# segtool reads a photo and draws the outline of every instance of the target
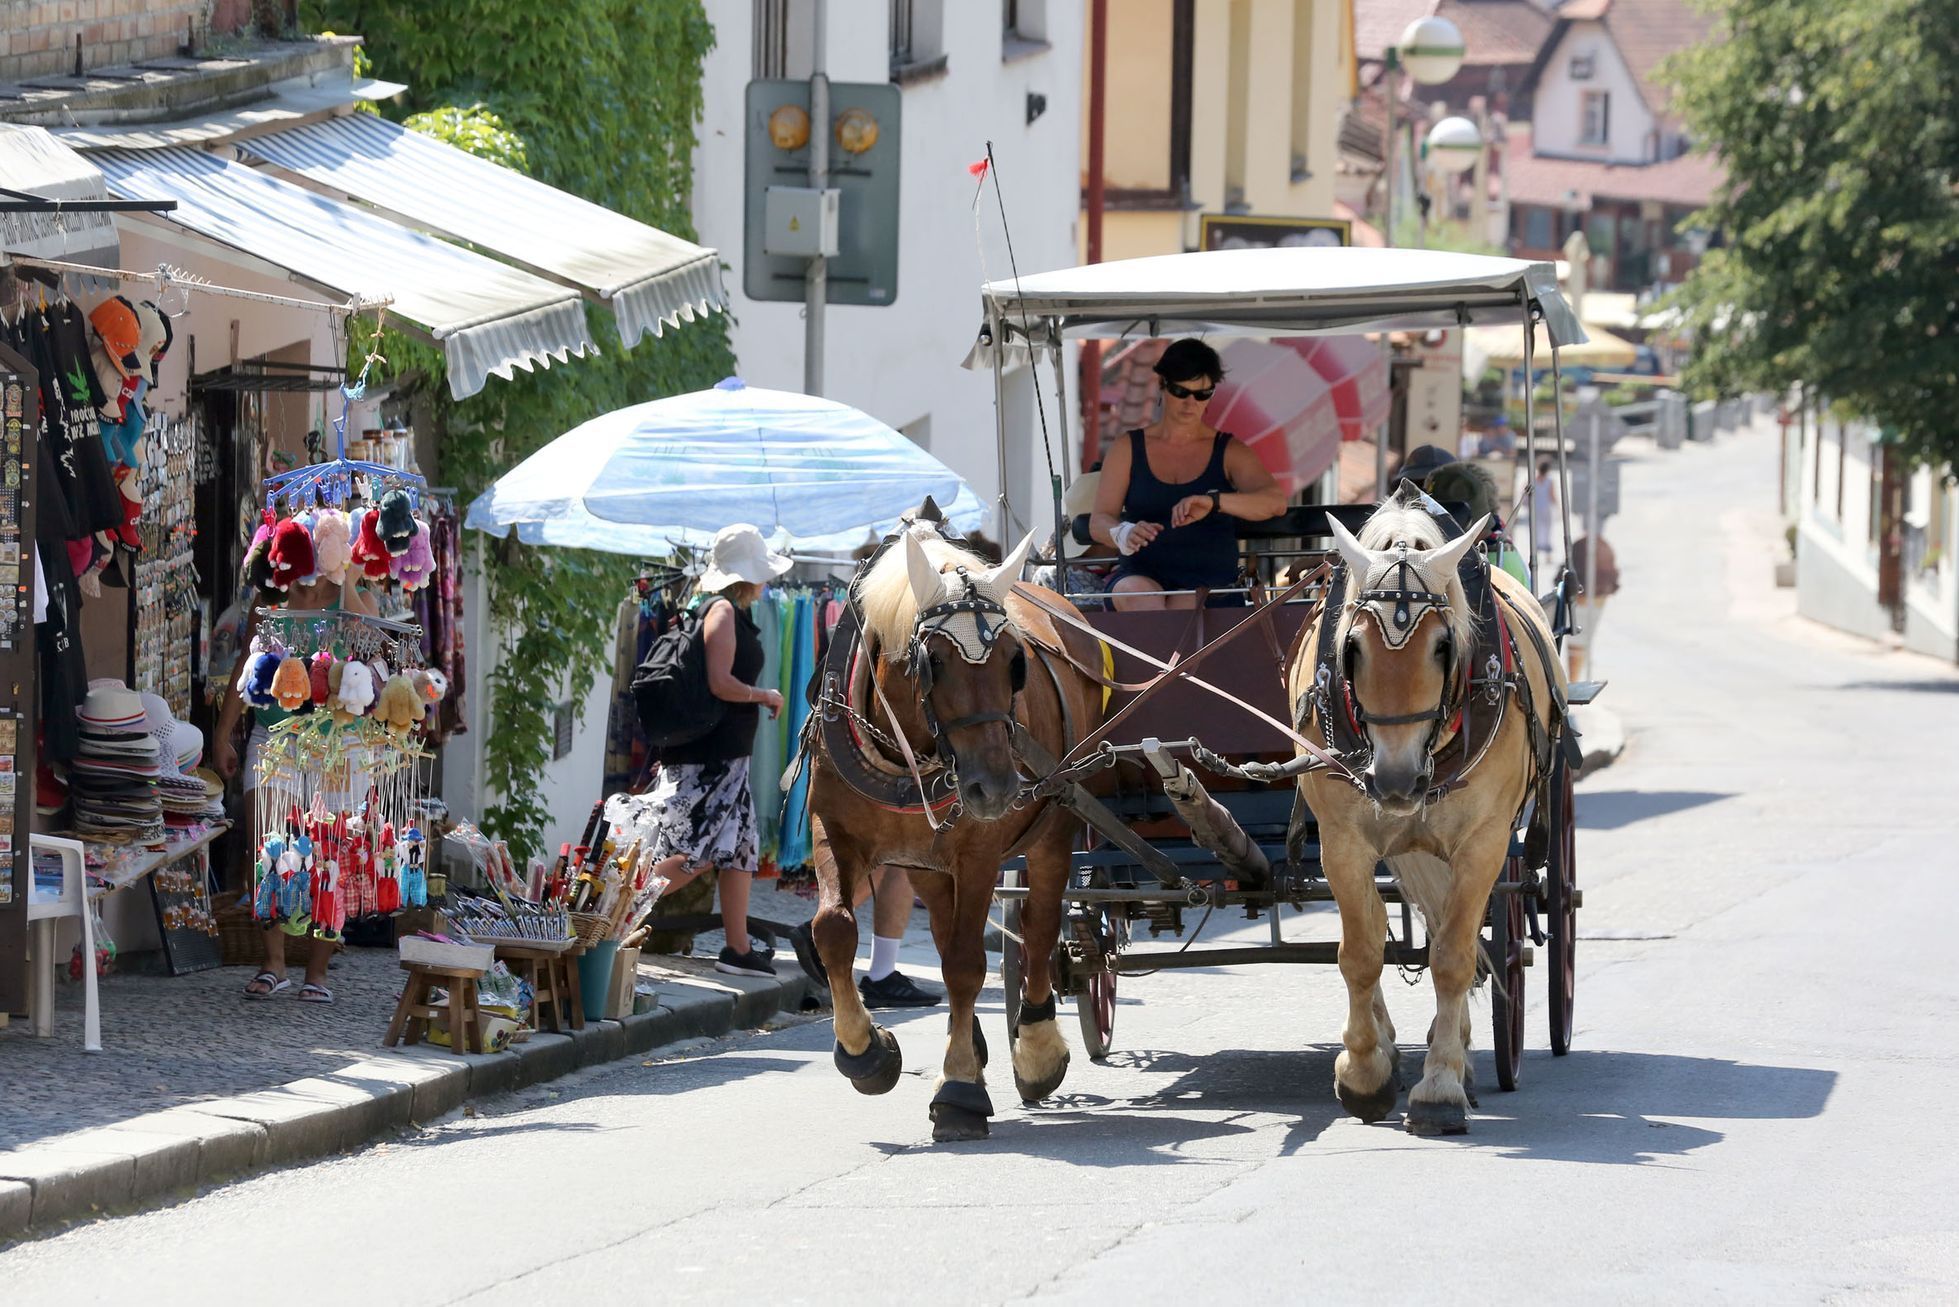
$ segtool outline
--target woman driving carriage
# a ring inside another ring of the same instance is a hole
[[[1122,557],[1109,587],[1117,610],[1195,608],[1195,595],[1187,592],[1231,587],[1240,575],[1236,522],[1269,520],[1285,512],[1287,495],[1255,453],[1234,437],[1205,425],[1204,412],[1225,372],[1217,352],[1199,339],[1187,338],[1172,343],[1154,366],[1163,398],[1160,418],[1151,426],[1131,431],[1107,450],[1090,525],[1092,537],[1115,548]]]

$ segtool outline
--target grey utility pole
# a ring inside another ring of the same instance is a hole
[[[819,193],[828,186],[830,123],[830,86],[825,70],[827,31],[827,0],[814,0],[813,60],[810,81],[810,131],[809,186]],[[804,392],[815,397],[823,393],[825,364],[824,353],[824,322],[827,294],[827,258],[819,253],[809,259],[806,272]]]

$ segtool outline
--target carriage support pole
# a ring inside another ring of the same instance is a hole
[[[1066,395],[1065,352],[1057,319],[1049,318],[1044,321],[1044,330],[1052,345],[1056,392],[1057,421],[1061,428],[1059,435],[1059,461],[1051,478],[1055,529],[1054,547],[1056,592],[1068,593],[1064,572],[1066,553],[1065,542],[1069,525],[1065,519],[1064,496],[1066,488],[1072,479],[1069,474],[1070,442],[1067,427],[1069,410]],[[1080,471],[1087,471],[1085,463]]]
[[[1008,325],[1004,317],[996,315],[992,321],[994,394],[996,414],[996,456],[998,483],[998,514],[996,536],[1003,550],[1011,547],[1012,537],[1008,488],[1007,417],[1004,406],[1004,373],[1006,358]]]
[[[1212,797],[1191,769],[1167,752],[1160,740],[1152,737],[1142,740],[1142,752],[1161,778],[1164,794],[1189,827],[1193,840],[1217,856],[1219,862],[1243,884],[1260,887],[1271,884],[1271,862],[1227,809]]]

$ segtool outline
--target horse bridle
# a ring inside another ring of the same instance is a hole
[[[1346,606],[1355,616],[1370,615],[1390,651],[1403,649],[1430,609],[1446,615],[1450,606],[1447,596],[1428,589],[1413,561],[1406,541],[1397,542],[1398,553],[1375,587],[1360,590]],[[1447,642],[1448,658],[1444,673],[1443,690],[1434,708],[1404,714],[1376,714],[1368,712],[1355,691],[1348,668],[1351,647],[1340,650],[1339,686],[1363,743],[1372,749],[1364,727],[1431,724],[1424,751],[1433,756],[1445,725],[1454,718],[1466,695],[1462,674],[1462,656],[1451,633]],[[1391,618],[1380,608],[1392,603]]]
[[[919,688],[921,705],[929,734],[956,780],[958,758],[947,736],[948,732],[998,722],[1012,727],[1019,695],[1026,685],[1025,650],[1019,654],[1013,669],[1013,698],[1006,710],[970,713],[942,722],[933,706],[934,673],[927,641],[936,634],[952,644],[966,663],[977,666],[989,660],[1001,636],[1015,628],[1004,606],[980,593],[961,568],[957,572],[965,591],[919,612],[907,651],[910,671]],[[971,631],[957,631],[952,626],[970,617]]]

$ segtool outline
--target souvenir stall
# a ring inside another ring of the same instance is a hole
[[[820,575],[849,575],[851,549],[894,528],[899,518],[933,496],[962,531],[980,527],[984,507],[958,475],[900,433],[851,407],[817,397],[752,388],[733,377],[712,389],[619,410],[575,428],[510,471],[471,504],[464,525],[498,537],[514,532],[525,542],[595,548],[669,562],[649,569],[622,605],[616,655],[615,704],[606,735],[606,785],[584,838],[558,852],[574,868],[599,855],[592,828],[631,825],[631,811],[616,811],[620,793],[646,777],[646,755],[629,695],[620,703],[631,674],[673,615],[695,602],[693,557],[722,527],[746,521]],[[779,783],[809,710],[807,687],[838,610],[835,580],[771,586],[753,608],[767,657],[760,681],[783,692],[785,712],[760,722],[750,775],[762,836],[763,874],[805,866],[810,856],[809,822],[802,784],[784,796]],[[751,929],[767,930],[771,923],[751,913]],[[694,929],[662,920],[661,929]]]

